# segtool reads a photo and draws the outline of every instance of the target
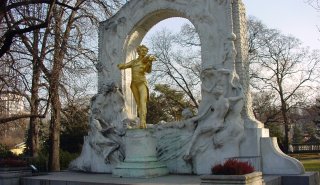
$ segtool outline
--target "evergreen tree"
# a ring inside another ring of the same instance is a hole
[[[184,93],[176,90],[172,88],[168,85],[160,84],[156,84],[154,90],[150,95],[149,101],[147,106],[148,106],[147,122],[150,123],[155,124],[161,121],[167,121],[165,122],[176,121],[181,120],[181,114],[184,109],[187,108],[193,107],[190,102],[187,101]]]
[[[83,138],[88,132],[88,121],[89,113],[88,115],[89,108],[88,106],[84,107],[82,107],[76,104],[69,104],[64,108],[61,123],[62,124],[61,135],[60,147],[62,150],[67,151],[71,153],[80,153],[81,151],[82,146],[83,142]]]

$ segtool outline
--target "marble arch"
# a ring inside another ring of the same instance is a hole
[[[243,51],[245,46],[244,44],[245,29],[242,25],[245,21],[245,16],[243,7],[241,1],[221,0],[193,0],[189,1],[181,0],[160,0],[156,1],[146,0],[131,0],[114,16],[108,20],[101,23],[99,33],[99,67],[98,65],[99,90],[102,86],[106,79],[115,81],[123,86],[123,90],[129,103],[132,101],[128,86],[130,79],[128,71],[121,78],[121,74],[115,66],[119,63],[129,61],[132,57],[134,48],[139,45],[143,38],[150,28],[162,20],[172,17],[180,17],[187,18],[196,27],[202,45],[201,54],[203,68],[224,68],[232,70],[239,74],[245,88],[247,88],[246,76],[245,69],[246,55]],[[228,43],[233,34],[237,35],[234,41],[234,49],[237,54],[236,60],[230,60],[226,62],[226,56],[229,52]],[[247,127],[263,127],[257,122],[253,122]]]

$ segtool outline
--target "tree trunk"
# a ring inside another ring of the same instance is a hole
[[[283,148],[284,152],[287,153],[288,153],[289,143],[289,123],[287,115],[287,109],[286,102],[284,100],[281,100],[281,110],[283,119],[285,135],[284,139]],[[280,98],[282,99],[282,97]]]
[[[51,141],[49,157],[49,171],[60,171],[60,151],[59,153],[60,145],[60,138],[61,116],[61,104],[59,94],[60,77],[61,77],[63,66],[63,64],[67,50],[68,40],[75,20],[76,10],[78,9],[73,9],[70,15],[69,15],[66,23],[64,23],[62,19],[63,17],[63,9],[53,8],[53,15],[55,20],[54,35],[55,33],[54,48],[55,48],[53,58],[53,66],[51,72],[49,76],[49,91],[51,98],[50,100],[51,104],[51,110],[50,133],[50,141]],[[75,7],[77,7],[85,1],[83,0],[79,0],[75,2]],[[63,32],[61,28],[66,28]]]
[[[35,30],[37,31],[34,31],[34,42],[33,47],[35,51],[34,50],[33,57],[33,72],[32,79],[31,96],[31,100],[30,104],[31,108],[31,115],[38,115],[39,113],[39,86],[41,70],[40,67],[40,63],[39,59],[36,55],[38,54],[38,44],[39,42],[38,37],[39,31]],[[30,123],[29,132],[29,138],[30,144],[29,142],[30,153],[32,157],[38,157],[38,153],[40,148],[39,141],[39,118],[37,117],[30,117],[29,125]]]
[[[30,102],[31,109],[31,114],[38,115],[39,113],[39,90],[40,72],[41,72],[38,64],[38,60],[35,60],[33,66],[32,82],[31,93],[31,104]],[[35,117],[30,117],[29,137],[30,137],[30,149],[31,155],[32,157],[36,157],[38,156],[39,148],[40,148],[39,141],[39,118]]]
[[[49,171],[60,171],[60,138],[61,116],[61,104],[59,94],[59,90],[60,78],[62,70],[64,55],[65,55],[64,50],[65,48],[61,46],[62,41],[60,37],[56,36],[55,39],[55,50],[53,60],[53,66],[50,74],[49,85],[50,100],[51,108],[50,132],[50,141],[51,141],[50,145],[49,162]],[[61,35],[60,29],[57,24],[54,32],[58,35]],[[58,24],[62,19],[57,19]]]
[[[277,84],[279,89],[278,92],[280,97],[281,105],[281,112],[283,120],[284,128],[285,135],[283,145],[283,151],[284,153],[288,153],[289,143],[289,123],[287,115],[287,103],[285,97],[284,99],[283,82],[283,74],[279,69],[279,67],[277,67]]]
[[[59,95],[59,88],[58,90],[59,84],[59,74],[53,76],[56,76],[56,78],[51,78],[50,88],[51,98],[51,111],[50,132],[50,137],[51,145],[50,143],[49,164],[49,170],[52,171],[60,171],[60,150],[59,152],[60,146],[60,127],[61,115],[60,113],[61,109],[61,105]]]

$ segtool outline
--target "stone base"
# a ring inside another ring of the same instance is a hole
[[[283,153],[278,146],[276,138],[272,138],[268,137],[269,138],[261,138],[261,144],[262,166],[262,170],[263,174],[267,175],[280,174],[281,176],[288,175],[300,175],[304,174],[305,171],[303,166],[301,162],[296,159],[289,156]]]
[[[263,177],[265,184],[266,185],[282,185],[281,182],[281,176],[269,175],[264,175]]]
[[[124,162],[121,163],[115,167],[112,172],[113,176],[120,177],[150,178],[161,176],[168,174],[168,170],[165,164],[159,162],[156,156],[156,140],[149,129],[132,129],[127,131],[125,138],[126,157]]]
[[[282,175],[282,185],[318,185],[320,184],[319,173],[320,172],[307,172],[301,175]]]
[[[222,185],[226,184],[231,185],[265,185],[264,181],[262,177],[262,173],[260,172],[254,172],[249,174],[243,175],[208,175],[201,177],[201,185]]]
[[[116,167],[113,171],[113,176],[120,177],[126,177],[145,178],[149,178],[161,176],[166,175],[168,174],[168,170],[166,166],[159,162],[156,161],[152,162],[126,162],[122,163]]]
[[[201,183],[200,176],[190,175],[169,175],[160,177],[145,179],[147,178],[115,178],[110,175],[112,174],[90,173],[82,173],[76,172],[65,171],[61,172],[54,172],[38,176],[22,177],[21,180],[21,185],[57,185],[104,185],[115,185],[113,184],[122,185],[177,185],[175,184],[184,185],[198,185]],[[281,184],[281,176],[263,176],[264,181],[266,185],[288,185],[290,184]],[[316,183],[309,182],[302,185],[318,185],[317,181],[313,181]],[[291,183],[290,185],[296,185],[296,183]],[[311,172],[310,173],[317,174],[319,173]],[[290,178],[297,178],[291,176]],[[6,185],[9,183],[3,183]],[[282,182],[286,183],[285,181]]]
[[[19,185],[20,183],[20,179],[21,177],[32,176],[32,169],[29,167],[14,167],[10,168],[0,168],[0,185]]]
[[[21,181],[21,185],[200,185],[200,177],[193,175],[168,175],[159,177],[151,178],[116,178],[111,175],[112,174],[91,173],[74,172],[66,171],[61,172],[57,172],[49,173],[45,175],[28,177],[24,177]]]
[[[106,164],[105,161],[103,154],[94,150],[92,147],[89,142],[90,138],[88,137],[94,137],[92,136],[84,136],[84,141],[81,153],[79,157],[78,157],[69,164],[68,170],[75,171],[80,171],[98,173],[110,173],[112,172],[112,168],[111,164]],[[117,152],[119,151],[114,151]]]

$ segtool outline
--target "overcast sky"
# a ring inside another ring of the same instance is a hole
[[[317,24],[320,28],[320,12],[318,12],[306,3],[304,2],[307,0],[242,0],[245,4],[247,12],[247,16],[254,16],[260,20],[269,28],[274,28],[280,30],[284,34],[293,36],[299,39],[303,42],[304,46],[310,46],[311,49],[320,49],[320,33],[317,29]],[[181,26],[186,22],[189,22],[185,19],[179,18],[170,18],[159,23],[151,29],[147,36],[150,35],[156,31],[164,28],[165,27],[173,31],[178,31]]]
[[[317,24],[320,28],[320,12],[317,12],[316,10],[306,3],[306,0],[243,0],[246,6],[247,15],[255,16],[270,28],[279,29],[282,33],[286,34],[290,34],[298,38],[307,46],[313,49],[320,49],[320,33],[317,29]]]

